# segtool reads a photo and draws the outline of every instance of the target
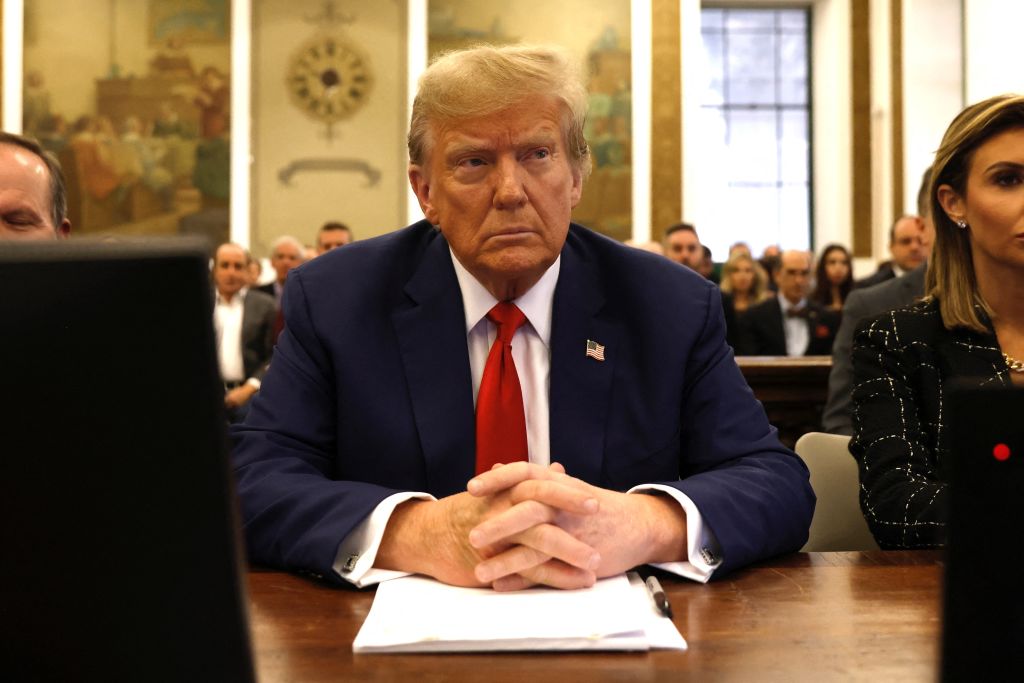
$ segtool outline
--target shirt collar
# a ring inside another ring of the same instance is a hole
[[[549,346],[554,293],[560,270],[560,255],[543,275],[540,280],[525,293],[512,302],[524,313],[529,322],[545,345]],[[467,334],[485,317],[487,313],[498,301],[459,261],[449,247],[449,251],[461,291],[464,308]]]
[[[790,309],[794,308],[799,309],[805,307],[807,303],[806,297],[802,299],[796,304],[792,304],[783,294],[779,293],[777,297],[783,314],[786,314]]]
[[[214,287],[215,297],[215,303],[219,305],[231,305],[244,302],[245,297],[248,291],[249,287],[242,287],[236,295],[232,299],[230,302],[223,298],[218,290]]]

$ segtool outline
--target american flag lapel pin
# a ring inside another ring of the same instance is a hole
[[[586,343],[586,356],[602,362],[605,360],[605,349],[604,345],[588,339]]]

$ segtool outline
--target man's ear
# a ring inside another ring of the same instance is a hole
[[[419,165],[415,164],[410,164],[408,168],[408,176],[411,187],[427,220],[437,226],[439,222],[437,212],[433,206],[430,196],[430,192],[431,186],[426,176],[425,170]]]
[[[955,222],[960,220],[964,220],[965,208],[963,199],[949,184],[941,184],[937,190],[937,198],[939,203],[949,218]]]
[[[58,239],[64,239],[69,237],[71,230],[71,223],[69,219],[65,218],[57,228],[56,231]]]
[[[581,199],[582,194],[583,182],[582,172],[577,168],[573,168],[572,173],[573,184],[571,190],[571,207],[575,209]]]

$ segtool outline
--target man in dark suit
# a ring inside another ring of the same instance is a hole
[[[240,421],[248,411],[251,399],[258,392],[272,353],[276,305],[272,297],[262,292],[246,289],[248,260],[247,252],[238,244],[226,243],[219,246],[215,253],[213,272],[215,288],[214,321],[216,332],[218,358],[225,389],[225,404],[230,422]]]
[[[886,311],[906,307],[923,295],[927,264],[923,264],[909,273],[873,286],[851,291],[843,307],[842,319],[834,342],[832,355],[833,359],[829,377],[828,399],[823,414],[823,431],[852,436],[851,396],[853,377],[851,357],[854,332],[860,321]]]
[[[924,221],[920,216],[905,215],[898,218],[890,228],[889,245],[891,260],[880,265],[874,274],[857,282],[855,288],[869,287],[903,275],[920,266],[927,259],[930,243],[926,235]]]
[[[738,355],[786,356],[829,355],[839,322],[837,315],[807,300],[810,276],[811,258],[809,252],[790,250],[782,253],[774,274],[779,288],[777,295],[749,308],[739,320]]]
[[[927,262],[925,261],[908,273],[872,286],[851,291],[844,303],[841,322],[833,345],[832,362],[829,378],[828,399],[823,413],[822,428],[826,432],[852,436],[851,393],[853,386],[852,350],[854,333],[861,320],[888,311],[908,306],[923,296]],[[922,175],[917,198],[917,209],[921,219],[924,254],[925,259],[929,258],[935,239],[935,227],[931,213],[930,195],[931,171],[929,167]]]
[[[280,305],[284,287],[289,272],[303,262],[304,247],[297,239],[291,236],[285,235],[277,238],[273,243],[270,260],[271,265],[275,272],[275,280],[256,289],[273,297],[276,303]]]
[[[804,465],[781,445],[726,347],[718,289],[698,275],[655,255],[627,247],[569,222],[589,169],[589,153],[582,135],[586,95],[567,56],[557,48],[481,47],[445,56],[422,75],[411,122],[409,178],[427,221],[322,255],[291,273],[285,295],[286,328],[247,422],[233,431],[235,467],[248,547],[252,560],[364,585],[401,573],[423,573],[448,583],[515,589],[538,583],[572,589],[649,561],[700,580],[761,558],[797,549],[805,540],[814,502]],[[495,429],[514,443],[493,465],[485,457],[495,445]]]

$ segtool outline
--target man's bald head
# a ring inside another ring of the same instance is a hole
[[[807,295],[810,280],[811,258],[809,252],[798,250],[787,250],[782,252],[775,273],[775,277],[779,291],[790,303],[797,304]]]

